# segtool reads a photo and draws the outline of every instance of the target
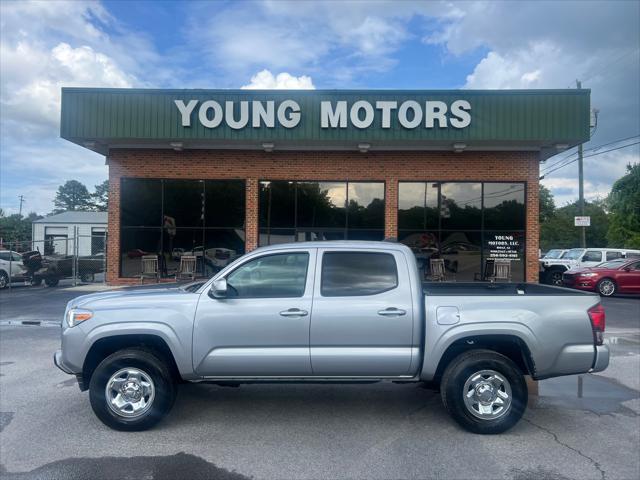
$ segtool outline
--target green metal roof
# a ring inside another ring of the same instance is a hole
[[[441,91],[407,90],[185,90],[62,88],[61,137],[105,154],[112,148],[171,148],[170,142],[181,142],[184,148],[262,148],[263,142],[274,143],[276,149],[356,149],[359,143],[369,143],[372,149],[419,149],[450,150],[455,142],[465,144],[468,150],[517,149],[540,150],[543,157],[556,153],[555,146],[561,144],[571,146],[589,140],[590,90],[447,90]],[[390,128],[382,128],[380,111],[376,109],[374,120],[370,127],[359,129],[349,123],[347,128],[320,128],[320,101],[347,101],[349,107],[358,100],[368,101],[375,107],[376,101],[415,101],[424,107],[426,101],[443,101],[448,105],[457,100],[466,100],[470,105],[471,122],[466,128],[425,128],[424,123],[417,128],[405,128],[399,123],[396,109],[392,113]],[[204,101],[214,100],[224,108],[226,101],[235,101],[237,106],[242,101],[275,101],[276,106],[285,99],[292,99],[300,105],[301,119],[295,128],[285,128],[277,122],[274,128],[248,126],[238,130],[230,128],[224,121],[216,128],[207,128],[198,121],[198,108]],[[198,105],[191,114],[191,126],[183,128],[175,100],[181,100],[186,104],[191,100],[198,100]]]

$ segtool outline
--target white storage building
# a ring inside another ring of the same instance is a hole
[[[52,215],[33,222],[32,229],[33,248],[44,254],[59,254],[70,255],[74,254],[74,239],[77,238],[78,244],[77,255],[86,256],[104,253],[107,227],[107,212],[68,211]]]

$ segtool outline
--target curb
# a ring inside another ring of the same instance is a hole
[[[60,327],[62,322],[56,321],[31,321],[23,320],[25,321],[11,320],[6,320],[0,321],[0,326],[31,326],[54,327]]]

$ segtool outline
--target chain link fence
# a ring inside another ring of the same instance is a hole
[[[71,237],[63,236],[51,237],[36,241],[10,242],[3,241],[0,245],[0,289],[26,285],[36,286],[45,285],[49,287],[62,286],[72,286],[93,283],[105,283],[107,234],[105,232],[98,235],[80,235],[75,228]]]

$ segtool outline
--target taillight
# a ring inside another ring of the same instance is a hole
[[[605,311],[601,304],[597,304],[588,310],[588,314],[591,321],[595,344],[598,345],[602,345],[605,328]]]

